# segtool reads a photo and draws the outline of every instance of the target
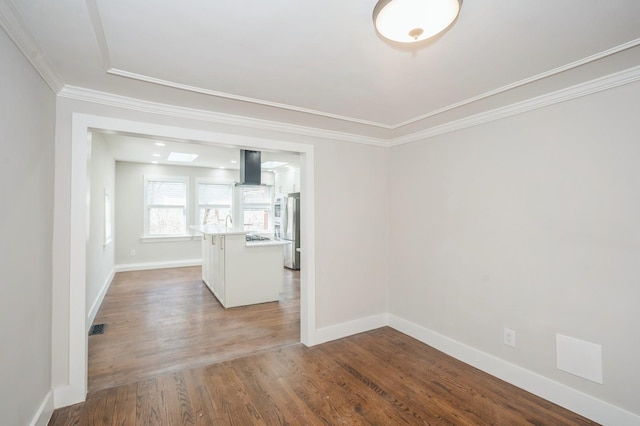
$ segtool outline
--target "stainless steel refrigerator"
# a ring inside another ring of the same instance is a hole
[[[288,268],[296,270],[300,269],[300,253],[298,250],[300,247],[300,193],[291,193],[282,198],[281,215],[281,239],[292,242],[284,246],[285,253],[284,258],[284,266]]]

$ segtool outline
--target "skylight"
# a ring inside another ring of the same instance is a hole
[[[198,156],[198,154],[181,153],[171,152],[168,157],[168,161],[181,162],[193,162]]]

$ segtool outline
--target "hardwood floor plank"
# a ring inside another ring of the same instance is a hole
[[[367,425],[424,424],[469,425],[592,425],[596,423],[486,374],[390,328],[382,328],[309,348],[299,345],[299,273],[287,274],[287,285],[280,302],[224,310],[201,282],[198,268],[177,268],[163,271],[141,271],[118,274],[96,318],[96,323],[106,323],[106,335],[89,337],[89,374],[90,390],[86,402],[55,410],[49,425]]]
[[[137,384],[136,397],[136,425],[145,425],[162,424],[163,419],[160,408],[157,384],[157,379],[148,379],[142,381]]]
[[[141,380],[147,378],[235,358],[263,350],[299,342],[299,271],[286,271],[282,299],[277,302],[227,309],[223,308],[202,282],[200,266],[146,271],[121,272],[116,275],[93,324],[106,323],[105,335],[89,336],[89,390],[94,391]]]
[[[596,423],[488,375],[392,329],[383,328],[310,348],[297,344],[207,366],[144,380],[136,384],[90,393],[86,403],[63,409],[55,413],[50,424],[57,426],[63,424],[106,424],[108,419],[132,418],[131,392],[135,388],[135,421],[127,423],[115,420],[116,424],[146,425],[152,424],[249,425],[301,424],[310,425],[389,425],[393,424],[498,425],[596,425]]]

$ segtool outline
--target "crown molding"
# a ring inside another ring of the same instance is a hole
[[[96,0],[86,0],[87,9],[96,40],[97,45],[102,68],[106,71],[111,67],[111,59],[102,22]]]
[[[473,103],[526,85],[582,66],[635,47],[640,45],[640,37],[609,49],[559,67],[535,75],[509,84],[481,94],[427,113],[391,126],[392,129],[397,129],[407,125],[415,123]]]
[[[143,112],[221,124],[327,139],[385,147],[391,147],[428,139],[437,136],[480,125],[592,94],[635,82],[640,80],[640,65],[629,69],[510,105],[449,122],[404,136],[388,139],[377,138],[264,120],[172,105],[142,100],[74,86],[65,85],[59,93],[60,97]]]
[[[127,109],[136,111],[208,122],[269,131],[341,141],[379,146],[388,146],[388,142],[383,139],[342,132],[333,131],[278,122],[258,119],[210,111],[166,104],[127,97],[75,86],[66,85],[59,91],[59,97]]]
[[[162,79],[114,68],[110,68],[107,73],[118,76],[123,77],[163,86],[211,96],[221,98],[234,100],[286,110],[309,114],[353,123],[361,124],[373,127],[387,129],[392,129],[395,127],[386,124],[335,114],[325,112],[291,105],[226,93],[184,84]]]
[[[58,93],[63,88],[63,80],[55,68],[43,52],[26,26],[23,19],[15,7],[10,0],[0,0],[0,25],[44,80],[54,93]]]
[[[506,106],[456,120],[421,131],[416,132],[405,136],[394,138],[389,141],[388,146],[396,146],[426,139],[498,120],[574,99],[635,82],[640,80],[640,65],[632,68],[563,89]]]
[[[594,62],[640,45],[640,37],[614,47],[570,63],[526,78],[464,100],[446,106],[395,124],[387,124],[335,114],[254,98],[246,97],[179,83],[115,68],[108,68],[107,73],[117,76],[123,77],[158,85],[210,96],[234,100],[319,116],[390,130],[395,130],[441,114],[491,97],[559,74]],[[96,7],[97,24],[93,25],[98,40],[104,40],[104,35],[101,31],[101,26]],[[102,46],[99,42],[102,58],[109,58],[105,40]]]

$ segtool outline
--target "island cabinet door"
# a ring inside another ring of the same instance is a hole
[[[203,234],[202,237],[202,278],[205,283],[209,287],[211,287],[209,275],[210,265],[210,261],[211,249],[210,251],[211,243],[211,239],[214,238],[210,235]]]
[[[211,289],[223,306],[225,306],[225,246],[225,236],[214,236],[214,244],[211,248],[212,252],[210,270],[210,275],[212,282]]]

